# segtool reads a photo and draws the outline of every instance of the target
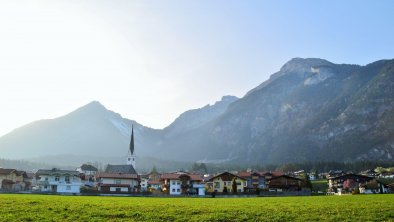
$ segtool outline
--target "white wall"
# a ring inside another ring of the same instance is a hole
[[[179,180],[170,180],[170,190],[169,194],[172,195],[180,195],[181,193],[181,181]]]

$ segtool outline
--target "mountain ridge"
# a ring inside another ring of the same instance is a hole
[[[252,89],[241,98],[226,96],[214,104],[184,112],[170,125],[161,130],[145,127],[135,121],[124,118],[119,114],[108,110],[96,100],[64,116],[57,118],[61,123],[45,120],[32,123],[0,138],[1,153],[11,153],[16,146],[24,154],[32,155],[28,148],[34,144],[21,141],[17,138],[26,138],[38,145],[34,153],[44,153],[58,148],[82,155],[94,154],[121,156],[126,154],[131,124],[135,124],[136,151],[139,156],[159,158],[165,160],[173,160],[209,162],[236,162],[240,164],[266,164],[311,161],[327,161],[336,160],[343,161],[366,160],[392,160],[394,155],[394,119],[392,114],[394,110],[394,60],[380,60],[363,66],[348,64],[335,64],[323,59],[310,58],[306,59],[294,58],[285,64],[267,80]],[[52,139],[43,139],[50,134]],[[82,134],[85,138],[77,139]],[[44,127],[36,127],[37,124]]]

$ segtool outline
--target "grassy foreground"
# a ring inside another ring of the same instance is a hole
[[[317,221],[321,220],[338,221],[394,221],[394,195],[365,195],[343,196],[283,197],[241,198],[151,198],[129,197],[96,197],[74,196],[28,195],[20,195],[0,194],[0,221],[276,221]]]

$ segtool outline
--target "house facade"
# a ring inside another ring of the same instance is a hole
[[[286,175],[283,175],[279,176],[273,177],[267,180],[268,181],[268,185],[269,191],[283,192],[286,191],[300,191],[301,189],[301,184],[302,180],[298,178]]]
[[[125,193],[138,192],[139,190],[139,176],[136,174],[111,173],[99,173],[97,174],[96,175],[96,179],[98,183],[98,189],[100,192],[107,193]]]
[[[350,192],[356,189],[358,189],[362,185],[366,184],[374,179],[373,177],[355,174],[349,173],[351,174],[346,174],[338,176],[330,177],[328,179],[328,186],[329,184],[328,192],[342,194],[340,193],[346,192]]]
[[[247,187],[247,179],[244,178],[228,172],[224,172],[211,178],[209,181],[211,182],[209,183],[208,184],[208,191],[213,192],[218,192],[222,193],[233,192],[232,187],[233,180],[235,180],[236,184],[237,191],[235,192],[244,192],[244,188]]]
[[[247,185],[245,188],[245,192],[257,192],[257,190],[266,188],[266,180],[264,175],[257,172],[241,172],[237,174],[237,175],[247,180]]]
[[[50,170],[45,169],[41,169],[36,172],[36,176],[39,178],[38,182],[39,186],[39,190],[42,192],[65,193],[80,193],[80,189],[82,185],[81,180],[79,176],[79,172],[77,171],[62,170],[54,168]]]
[[[23,191],[28,188],[29,184],[25,181],[27,176],[25,172],[23,171],[19,171],[15,169],[8,169],[0,168],[0,189],[1,191],[12,192]]]

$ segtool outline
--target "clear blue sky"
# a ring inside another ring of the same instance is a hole
[[[293,57],[318,57],[337,63],[365,64],[381,59],[390,59],[394,57],[394,1],[243,1],[216,0],[176,1],[138,1],[126,0],[110,1],[49,0],[45,1],[0,1],[0,104],[2,109],[0,135],[4,134],[17,127],[38,119],[56,117],[67,113],[93,100],[97,100],[125,117],[155,128],[165,127],[184,111],[214,102],[224,95],[235,95],[241,97],[248,91],[261,83]]]

